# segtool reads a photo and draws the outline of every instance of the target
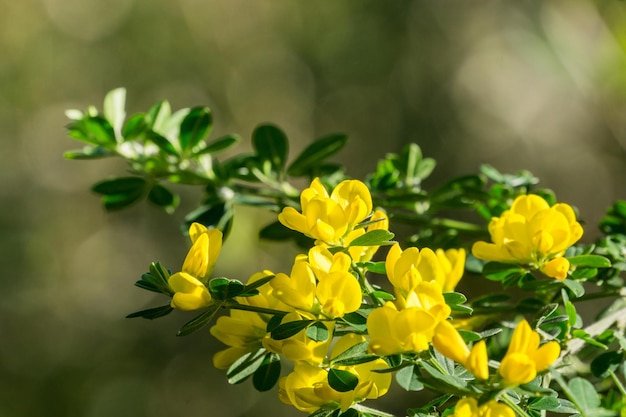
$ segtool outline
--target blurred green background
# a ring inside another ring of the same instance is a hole
[[[247,384],[231,387],[211,364],[211,355],[219,346],[204,332],[176,339],[176,329],[190,317],[174,314],[156,322],[123,319],[130,312],[164,302],[132,285],[154,259],[176,270],[182,263],[188,242],[178,231],[182,216],[199,201],[199,189],[180,189],[186,201],[172,217],[144,204],[120,213],[106,214],[88,187],[97,180],[123,172],[124,166],[117,161],[80,162],[63,160],[62,151],[81,146],[66,137],[64,109],[100,105],[107,90],[121,86],[128,88],[127,113],[143,111],[157,100],[168,99],[174,108],[208,104],[215,114],[214,136],[237,132],[245,138],[236,150],[248,150],[250,134],[256,124],[271,121],[281,126],[292,140],[292,155],[314,138],[330,132],[347,132],[352,139],[339,156],[355,178],[373,170],[378,159],[415,141],[439,166],[425,188],[452,176],[475,172],[484,161],[507,173],[528,168],[563,200],[580,208],[588,239],[597,235],[595,224],[615,198],[626,198],[626,3],[615,0],[496,1],[468,2],[439,1],[155,0],[0,0],[0,259],[3,271],[0,304],[0,415],[4,417],[295,416],[304,414],[278,403],[274,393],[258,394]],[[216,273],[242,279],[262,268],[286,270],[292,259],[280,246],[256,241],[255,230],[272,216],[243,210],[236,219],[232,239],[227,242]],[[417,397],[396,390],[378,404],[400,415],[406,405],[418,406]]]

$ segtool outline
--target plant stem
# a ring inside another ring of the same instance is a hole
[[[275,315],[279,315],[283,316],[289,313],[288,312],[277,310],[241,304],[233,302],[225,302],[223,305],[224,308],[235,309],[239,310],[255,312],[265,314]]]
[[[521,417],[530,417],[528,413],[527,413],[516,403],[507,395],[505,390],[505,392],[498,398],[501,400],[511,408]]]
[[[360,404],[356,404],[351,407],[361,412],[370,414],[381,417],[396,417],[392,414],[391,414],[374,409],[371,408]]]
[[[612,370],[609,370],[608,372],[616,386],[622,395],[626,398],[626,389],[617,376]]]

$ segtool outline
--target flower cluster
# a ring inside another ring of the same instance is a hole
[[[215,367],[232,371],[243,359],[259,351],[292,361],[291,371],[278,379],[280,401],[311,414],[321,409],[345,411],[363,401],[380,397],[388,391],[392,380],[390,372],[380,372],[398,365],[391,358],[402,355],[402,364],[418,366],[434,349],[464,367],[480,385],[458,401],[455,414],[459,416],[512,415],[509,406],[496,401],[476,403],[476,399],[487,392],[495,392],[528,383],[546,370],[560,355],[559,342],[549,341],[540,346],[540,335],[521,319],[512,335],[507,351],[497,367],[489,362],[486,338],[468,346],[458,329],[464,321],[455,321],[445,294],[453,292],[464,274],[466,254],[464,249],[401,248],[399,244],[388,240],[389,235],[378,240],[362,239],[373,231],[388,230],[389,221],[383,210],[373,208],[371,195],[365,184],[357,180],[342,181],[330,194],[317,178],[301,193],[301,212],[292,207],[286,207],[278,217],[283,225],[315,239],[315,245],[305,254],[296,255],[290,274],[265,271],[253,275],[246,284],[255,288],[255,293],[235,296],[229,314],[218,318],[210,333],[228,347],[214,355]],[[473,249],[474,255],[482,259],[533,264],[546,273],[555,260],[566,261],[562,253],[583,233],[568,205],[549,207],[540,197],[530,195],[517,198],[510,209],[488,226],[495,243],[478,242]],[[206,307],[214,302],[205,283],[221,249],[221,233],[195,224],[190,229],[192,245],[181,271],[171,276],[169,282],[174,294],[171,307],[188,310]],[[379,247],[391,245],[382,263],[391,293],[375,289],[365,277]]]

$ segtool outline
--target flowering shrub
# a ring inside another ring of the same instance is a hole
[[[144,198],[170,212],[176,208],[179,198],[167,188],[167,182],[200,185],[205,190],[203,205],[187,216],[186,228],[192,243],[180,271],[173,273],[156,261],[135,285],[169,297],[166,305],[132,313],[128,317],[158,318],[177,310],[199,311],[197,316],[180,328],[179,336],[206,329],[226,347],[212,356],[215,367],[225,370],[229,384],[249,381],[260,392],[275,388],[280,401],[314,417],[391,416],[362,402],[385,396],[393,382],[409,392],[428,391],[432,398],[406,411],[408,416],[542,416],[548,412],[592,416],[626,415],[624,379],[626,306],[622,272],[626,267],[626,202],[616,202],[600,225],[604,235],[598,242],[581,244],[583,230],[571,205],[557,202],[553,192],[536,188],[537,180],[528,172],[506,175],[484,165],[479,174],[456,178],[429,192],[420,185],[434,168],[434,160],[422,156],[418,145],[408,145],[401,155],[387,155],[364,180],[347,178],[341,166],[327,162],[346,142],[345,135],[329,135],[314,141],[288,165],[288,141],[282,130],[272,125],[260,125],[252,134],[253,153],[220,160],[215,155],[239,141],[233,134],[206,143],[212,120],[209,108],[186,109],[172,113],[166,101],[125,120],[124,90],[118,89],[106,96],[103,115],[91,106],[86,112],[70,111],[69,135],[88,144],[85,148],[65,154],[73,160],[117,156],[128,160],[131,176],[103,180],[92,187],[108,210],[123,208]],[[261,268],[245,282],[212,274],[233,220],[233,206],[251,205],[277,213],[277,220],[259,231],[263,239],[294,241],[301,249],[288,272],[274,273]],[[606,307],[595,319],[583,318],[576,309],[580,301],[604,298]],[[484,293],[471,299],[455,289],[465,284],[485,287]],[[397,239],[392,230],[399,224],[409,225],[414,234]],[[293,178],[306,178],[310,185],[299,192],[289,181]]]

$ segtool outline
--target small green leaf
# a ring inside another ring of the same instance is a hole
[[[449,292],[443,294],[446,304],[451,305],[456,305],[465,303],[468,299],[463,294],[455,292]]]
[[[148,194],[148,200],[154,204],[165,209],[168,213],[172,213],[178,205],[180,200],[178,196],[174,194],[168,189],[160,184],[156,184],[150,191]]]
[[[102,195],[114,195],[131,193],[139,190],[143,191],[147,181],[140,177],[121,177],[112,179],[101,181],[92,186],[92,191]]]
[[[221,306],[220,304],[213,304],[208,307],[207,311],[196,317],[185,324],[178,330],[177,336],[185,336],[190,334],[200,329],[210,323],[216,315],[219,310]]]
[[[278,172],[283,170],[287,159],[288,151],[288,140],[284,132],[274,125],[268,124],[258,126],[253,132],[252,137],[252,143],[255,150],[260,159],[270,161],[274,170]]]
[[[82,119],[71,122],[67,127],[68,129],[68,135],[73,138],[86,142],[93,145],[98,145],[112,149],[115,147],[117,142],[114,130],[110,123],[104,118],[100,116],[87,116]]]
[[[481,340],[482,338],[480,334],[472,331],[459,329],[458,331],[461,336],[462,336],[463,340],[467,343],[475,342]]]
[[[610,260],[603,256],[595,255],[580,255],[567,258],[571,266],[581,267],[602,268],[607,268],[612,266]]]
[[[338,152],[346,144],[348,137],[343,134],[331,134],[318,139],[306,147],[296,159],[292,162],[287,171],[290,176],[303,176],[307,174],[324,160]]]
[[[592,360],[590,367],[591,371],[596,377],[602,377],[607,371],[611,370],[615,371],[623,360],[624,358],[624,353],[620,352],[610,351],[601,354]]]
[[[353,390],[357,387],[359,381],[358,377],[349,371],[332,368],[328,371],[328,382],[331,388],[339,392],[347,392]]]
[[[385,301],[394,301],[395,299],[394,295],[382,290],[379,290],[372,292],[372,296]]]
[[[121,134],[122,129],[126,115],[125,111],[126,89],[124,88],[117,88],[107,93],[104,100],[103,112],[105,117],[113,127],[116,135]]]
[[[585,291],[585,290],[582,284],[576,281],[569,279],[564,279],[566,280],[562,281],[565,286],[572,291],[573,294],[578,298],[584,295]]]
[[[180,126],[180,133],[179,138],[181,150],[185,153],[189,150],[194,148],[197,144],[208,136],[212,125],[212,117],[210,109],[207,107],[195,107],[190,110],[183,120]]]
[[[328,340],[330,334],[328,329],[323,322],[315,322],[306,329],[306,336],[310,339],[317,342],[322,342]]]
[[[125,141],[132,140],[146,133],[149,129],[146,123],[145,118],[145,114],[141,113],[134,115],[127,119],[123,127],[122,132],[123,137]]]
[[[419,391],[425,388],[422,383],[419,379],[420,374],[418,368],[417,370],[416,365],[412,365],[403,368],[398,371],[395,376],[396,381],[398,385],[407,391]]]
[[[527,408],[534,410],[539,410],[554,411],[558,409],[561,405],[559,399],[554,397],[548,396],[542,396],[537,398],[530,401]]]
[[[350,242],[350,247],[359,246],[375,246],[390,245],[394,243],[390,241],[394,238],[394,234],[386,230],[378,229],[368,231],[368,232],[362,235]]]
[[[600,407],[600,398],[593,385],[588,381],[580,377],[576,377],[569,381],[568,385],[580,409],[581,415],[589,415]]]
[[[521,277],[525,270],[521,267],[517,265],[493,262],[487,262],[483,267],[482,274],[487,278],[494,281],[503,281],[512,277]]]
[[[376,355],[368,355],[368,348],[369,342],[365,341],[356,344],[347,349],[330,360],[333,365],[344,366],[350,366],[355,364],[368,362],[376,359],[379,357]]]
[[[384,261],[381,261],[377,262],[369,262],[357,263],[357,266],[366,268],[368,270],[367,271],[378,274],[386,274],[386,270],[385,263]]]
[[[152,320],[157,318],[162,317],[170,313],[174,310],[169,304],[162,306],[143,310],[127,315],[126,318],[135,318],[139,317]]]
[[[356,312],[350,312],[352,313],[345,314],[342,318],[343,321],[353,327],[358,331],[363,331],[366,329],[366,325],[367,319],[362,315]]]
[[[141,199],[144,194],[142,190],[136,190],[136,191],[123,194],[106,195],[102,197],[102,203],[104,207],[107,211],[118,210],[125,208],[135,203]]]
[[[245,285],[241,282],[237,280],[220,277],[210,279],[209,284],[209,290],[213,298],[219,300],[225,300],[233,298],[239,295],[245,291]]]
[[[64,158],[68,159],[79,160],[85,160],[98,159],[117,155],[115,153],[104,148],[99,146],[86,146],[82,148],[83,149],[66,151],[64,154]]]
[[[240,138],[239,136],[233,134],[229,134],[215,140],[211,142],[198,152],[198,154],[203,154],[207,153],[211,154],[220,152],[230,147],[239,142]]]
[[[264,362],[266,358],[266,350],[262,348],[259,350],[245,354],[234,362],[227,371],[226,375],[230,384],[237,384],[242,382],[255,373]]]
[[[281,324],[275,328],[271,332],[271,338],[275,340],[283,340],[295,335],[310,325],[315,320],[298,320]]]
[[[158,148],[166,154],[174,156],[178,156],[179,154],[178,152],[172,144],[168,139],[159,134],[151,130],[146,133],[146,138],[156,145]]]
[[[274,387],[280,376],[281,369],[280,356],[274,353],[267,353],[260,365],[253,375],[253,384],[254,388],[261,392],[267,391]]]

